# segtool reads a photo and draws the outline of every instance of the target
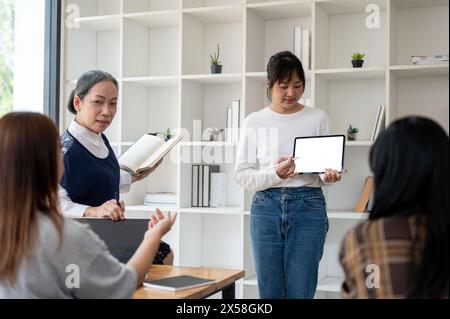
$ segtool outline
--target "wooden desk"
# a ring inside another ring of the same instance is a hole
[[[215,284],[183,290],[175,292],[141,286],[133,295],[133,299],[196,299],[205,298],[221,291],[223,299],[235,299],[235,283],[238,279],[243,278],[245,274],[243,270],[218,269],[198,267],[184,267],[160,265],[153,265],[148,273],[148,277],[152,279],[159,279],[181,275],[187,275],[216,280]]]

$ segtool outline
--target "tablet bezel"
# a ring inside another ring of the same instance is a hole
[[[344,169],[345,148],[346,142],[346,138],[344,134],[337,134],[333,135],[329,135],[311,136],[297,137],[294,139],[294,143],[293,158],[295,158],[296,143],[297,139],[306,139],[317,138],[336,137],[342,137],[343,145],[342,149],[341,166],[339,173],[342,173]],[[323,171],[319,172],[300,172],[296,174],[303,175],[321,174],[325,172]]]

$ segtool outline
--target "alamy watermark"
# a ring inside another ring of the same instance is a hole
[[[367,275],[365,282],[366,287],[369,289],[376,289],[380,288],[380,269],[378,265],[374,264],[371,264],[367,265],[365,270]]]
[[[70,264],[66,266],[66,271],[64,272],[69,273],[66,278],[65,283],[66,287],[70,289],[79,289],[80,287],[80,269],[78,265],[74,264]]]
[[[365,23],[367,28],[370,29],[379,29],[380,27],[380,7],[376,4],[370,4],[366,6],[366,13],[368,13],[368,15],[366,18]]]

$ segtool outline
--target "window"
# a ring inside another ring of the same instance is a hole
[[[0,0],[0,113],[0,117],[10,111],[30,111],[43,112],[44,108],[43,96],[44,90],[44,52],[45,30],[45,0]]]

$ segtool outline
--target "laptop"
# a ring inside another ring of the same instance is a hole
[[[127,219],[120,221],[114,221],[104,218],[73,218],[82,223],[88,224],[91,228],[105,243],[111,254],[123,263],[127,263],[143,240],[145,232],[148,228],[148,219]]]

